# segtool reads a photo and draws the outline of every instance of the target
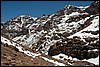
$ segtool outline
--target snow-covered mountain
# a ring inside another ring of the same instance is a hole
[[[54,56],[59,54],[61,53],[65,54],[74,58],[76,58],[80,60],[93,58],[97,58],[99,55],[99,1],[96,1],[94,2],[88,6],[84,7],[79,7],[71,5],[67,5],[63,8],[55,13],[50,15],[44,16],[37,18],[32,17],[29,15],[21,15],[11,19],[10,20],[6,22],[1,24],[1,34],[4,35],[8,36],[8,38],[9,38],[17,43],[18,43],[23,46],[25,46],[33,50],[33,52],[36,51],[42,53],[46,55]]]

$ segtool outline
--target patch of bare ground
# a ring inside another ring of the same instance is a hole
[[[55,65],[51,63],[46,61],[41,58],[38,57],[34,58],[28,56],[21,52],[17,51],[14,49],[12,48],[16,48],[15,47],[7,45],[8,44],[3,44],[2,42],[1,47],[1,66],[53,66]]]
[[[86,61],[75,61],[72,66],[95,66],[95,65]]]

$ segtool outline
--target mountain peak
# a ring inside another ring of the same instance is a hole
[[[17,15],[17,19],[18,17],[22,18],[27,17],[32,17],[30,15],[26,14],[22,14],[18,16]]]
[[[75,6],[68,4],[70,5],[66,5],[64,8],[70,9],[68,8],[73,7]]]

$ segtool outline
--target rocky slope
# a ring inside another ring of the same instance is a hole
[[[60,53],[64,54],[73,58],[77,58],[79,60],[89,59],[93,58],[97,58],[99,55],[99,1],[95,1],[87,7],[83,7],[81,8],[76,6],[70,5],[65,6],[65,7],[60,10],[59,10],[55,13],[51,15],[43,16],[38,18],[34,18],[28,15],[21,15],[11,19],[6,22],[1,24],[1,29],[2,35],[5,35],[10,39],[24,47],[26,49],[31,49],[33,53],[34,52],[39,52],[46,55],[52,56],[59,55]]]
[[[10,40],[3,35],[3,38],[1,35],[1,66],[87,66],[85,65],[90,66],[97,66],[92,63],[91,63],[84,61],[79,60],[81,61],[73,61],[69,59],[67,59],[65,58],[64,57],[64,55],[59,57],[60,58],[64,58],[65,59],[63,60],[65,61],[62,61],[58,59],[56,59],[53,55],[53,57],[40,53],[35,52],[33,53],[31,49],[27,49],[24,47],[23,47],[15,42],[11,40]],[[70,64],[73,63],[73,65]]]
[[[18,50],[18,49],[13,46],[6,44],[2,43],[1,46],[1,66],[54,66],[54,64],[46,61],[39,57],[33,58],[29,56],[28,56],[25,54],[19,51]]]

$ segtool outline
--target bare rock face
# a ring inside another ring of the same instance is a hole
[[[78,58],[80,60],[92,58],[96,58],[99,54],[98,55],[98,51],[88,51],[91,50],[95,49],[95,47],[88,45],[86,45],[86,43],[82,41],[81,41],[79,37],[73,37],[73,39],[66,39],[67,41],[67,43],[59,42],[59,41],[55,44],[51,46],[48,52],[48,55],[52,56],[57,55],[61,53],[65,53],[64,54],[72,56],[74,58]]]

